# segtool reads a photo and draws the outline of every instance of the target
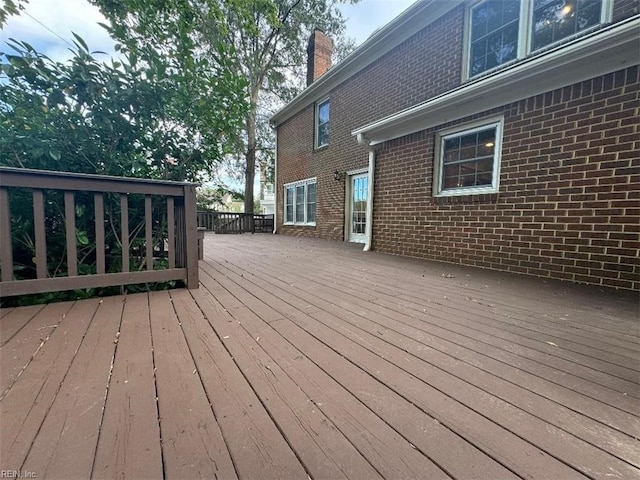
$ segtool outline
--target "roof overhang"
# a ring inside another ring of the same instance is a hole
[[[539,55],[516,64],[512,67],[463,85],[453,90],[410,108],[357,129],[352,132],[359,142],[374,145],[501,106],[616,71],[640,63],[640,41],[638,37],[640,26],[640,14],[628,20],[606,27]]]
[[[319,99],[328,95],[330,91],[349,78],[439,18],[447,12],[461,4],[465,0],[423,0],[417,2],[402,13],[388,24],[375,32],[364,42],[339,63],[334,66],[304,90],[290,102],[272,116],[270,120],[272,125],[276,127]]]

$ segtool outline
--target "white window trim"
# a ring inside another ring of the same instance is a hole
[[[500,170],[502,147],[502,141],[504,126],[504,117],[492,117],[460,125],[437,132],[435,136],[433,179],[433,197],[445,197],[497,193],[499,190]],[[496,137],[494,149],[494,158],[492,184],[490,186],[468,187],[443,190],[441,173],[442,171],[442,155],[444,142],[447,137],[465,135],[490,128],[491,127],[496,127]]]
[[[308,226],[315,226],[317,222],[307,222],[307,190],[306,186],[310,184],[316,184],[316,219],[317,217],[317,177],[314,177],[294,182],[291,182],[283,185],[283,225]],[[295,188],[302,185],[305,185],[305,191],[304,212],[305,222],[296,222],[296,200],[297,200]],[[286,198],[287,188],[293,188],[294,192],[292,210],[293,208],[293,222],[287,221]]]
[[[519,16],[518,46],[516,58],[492,68],[483,71],[474,76],[470,76],[470,68],[469,64],[471,51],[471,9],[487,0],[479,0],[468,3],[465,13],[465,22],[463,36],[463,53],[462,80],[466,81],[471,79],[480,77],[489,73],[502,69],[519,61],[536,52],[546,50],[592,30],[599,28],[603,24],[611,22],[613,15],[613,6],[614,0],[602,0],[600,23],[586,29],[581,30],[537,50],[532,50],[531,45],[532,38],[533,16],[534,0],[521,0],[521,6]]]
[[[327,123],[330,123],[331,113],[331,108],[330,101],[329,97],[326,97],[321,100],[315,103],[314,114],[314,149],[320,149],[325,147],[329,145],[329,140],[328,136],[325,144],[319,144],[319,126],[320,128],[319,119],[319,107],[325,103],[329,103],[329,119]]]

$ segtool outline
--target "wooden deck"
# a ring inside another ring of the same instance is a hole
[[[1,310],[0,465],[3,475],[58,479],[116,478],[367,479],[640,478],[640,362],[638,296],[494,272],[361,252],[355,246],[278,235],[207,235],[198,291],[178,290]]]

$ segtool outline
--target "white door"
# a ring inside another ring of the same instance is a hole
[[[348,238],[350,242],[366,243],[367,211],[368,183],[368,173],[355,175],[350,177],[350,202],[349,234]]]

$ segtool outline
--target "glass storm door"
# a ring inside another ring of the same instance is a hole
[[[368,173],[356,175],[350,177],[350,203],[349,242],[365,243],[366,239],[367,211],[368,181]]]

